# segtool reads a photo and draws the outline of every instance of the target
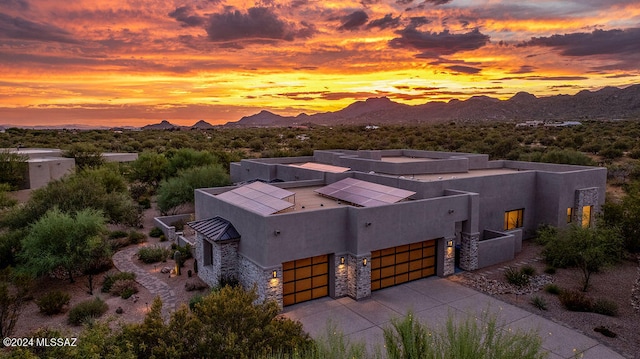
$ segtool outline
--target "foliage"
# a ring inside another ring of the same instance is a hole
[[[558,297],[562,305],[567,309],[571,311],[586,312],[592,311],[593,304],[590,298],[586,296],[583,292],[574,290],[563,290]]]
[[[48,315],[52,315],[56,314],[61,313],[64,307],[69,304],[71,298],[69,294],[59,291],[50,291],[35,301],[41,313]]]
[[[599,314],[610,316],[618,316],[618,306],[616,302],[606,299],[598,299],[593,303],[592,310],[593,312]]]
[[[623,237],[624,245],[629,252],[636,253],[640,252],[640,221],[637,220],[640,218],[640,182],[634,181],[625,187],[626,195],[619,203],[607,201],[603,207],[604,214],[602,218],[605,225],[611,227],[618,227]]]
[[[150,264],[148,263],[165,262],[171,255],[171,251],[166,248],[158,246],[154,246],[152,247],[144,247],[139,249],[137,254],[140,260],[145,263]]]
[[[525,265],[520,269],[521,273],[530,277],[535,275],[536,273],[536,271],[534,267],[530,265]]]
[[[163,236],[163,231],[159,228],[158,227],[154,227],[154,228],[150,230],[149,235],[150,237],[155,238],[159,238],[162,234]]]
[[[561,289],[558,285],[551,283],[546,285],[545,285],[544,289],[547,293],[555,295],[559,295],[561,293]]]
[[[199,151],[189,148],[182,148],[175,151],[170,151],[166,154],[169,158],[166,175],[166,178],[175,177],[181,170],[212,165],[217,164],[217,158],[212,153],[205,151]]]
[[[164,178],[168,168],[169,162],[164,155],[152,152],[144,152],[139,154],[138,158],[130,164],[128,177],[131,182],[138,181],[149,186],[153,189],[157,187],[161,180]]]
[[[11,187],[8,183],[4,183],[0,182],[0,210],[2,210],[6,208],[15,206],[17,204],[17,200],[16,200],[12,198],[7,194],[11,189]]]
[[[25,188],[27,177],[26,177],[28,169],[27,164],[28,157],[27,156],[5,150],[0,150],[0,182],[8,185],[10,189],[18,189]]]
[[[88,321],[89,320],[100,317],[102,315],[108,310],[108,306],[103,300],[96,296],[94,299],[84,301],[79,303],[72,308],[69,312],[68,323],[74,325],[79,325]]]
[[[104,293],[109,293],[113,285],[116,281],[123,280],[134,280],[136,276],[134,272],[117,272],[115,273],[109,273],[105,275],[101,291]]]
[[[574,150],[568,149],[563,150],[551,150],[545,153],[539,158],[539,162],[562,164],[580,165],[589,166],[595,165],[595,162],[589,157],[580,152]]]
[[[135,280],[131,279],[119,279],[114,282],[109,291],[111,294],[122,297],[123,299],[127,299],[139,291]]]
[[[547,265],[544,270],[544,273],[551,275],[555,274],[556,272],[556,268],[552,266],[548,265]]]
[[[415,320],[410,311],[404,318],[392,320],[392,328],[384,328],[384,338],[387,355],[390,359],[411,358],[480,358],[492,358],[496,359],[505,358],[543,358],[547,356],[542,350],[542,340],[536,333],[519,331],[513,332],[503,331],[497,321],[496,317],[486,312],[479,318],[469,316],[459,323],[450,314],[443,330],[435,330],[424,325]]]
[[[18,263],[17,255],[21,249],[21,243],[28,233],[28,229],[21,229],[3,232],[0,231],[0,269],[2,269],[11,266],[15,267]]]
[[[517,269],[513,267],[508,267],[504,273],[505,278],[507,282],[518,287],[523,287],[529,284],[530,280],[530,276],[526,274],[524,270],[520,269]]]
[[[143,242],[146,241],[146,235],[143,233],[132,230],[128,232],[128,238],[130,243],[133,244],[138,244]]]
[[[530,301],[531,304],[538,309],[547,311],[547,304],[546,300],[542,297],[538,296],[533,296]]]
[[[546,243],[542,254],[548,264],[557,267],[575,267],[580,269],[582,277],[582,290],[586,291],[589,286],[590,279],[593,273],[597,273],[607,266],[612,265],[621,259],[623,254],[623,243],[618,229],[605,226],[597,226],[593,228],[584,228],[573,225],[565,229],[554,231],[544,231],[540,233],[540,239],[542,243]]]
[[[228,185],[230,181],[229,177],[225,170],[222,166],[216,164],[207,166],[188,169],[180,173],[178,176],[162,182],[159,187],[157,200],[158,206],[161,212],[166,213],[173,210],[174,211],[182,205],[194,202],[194,190],[200,188],[214,187]]]
[[[179,251],[181,254],[181,258],[184,260],[191,258],[192,258],[192,246],[188,243],[183,246],[177,245],[176,243],[172,243],[170,248],[174,251]]]
[[[98,148],[93,145],[89,143],[72,143],[63,153],[64,157],[74,158],[76,166],[81,169],[90,168],[95,168],[99,167],[105,163],[102,153]]]
[[[190,298],[188,305],[190,310],[193,311],[195,310],[195,306],[199,304],[203,301],[203,297],[201,294],[197,294]]]
[[[115,239],[127,237],[127,232],[121,230],[117,230],[109,233],[108,236],[109,239]]]
[[[103,246],[103,239],[99,236],[105,232],[104,218],[101,213],[91,209],[81,210],[73,216],[62,212],[57,209],[53,209],[48,212],[40,219],[31,226],[29,233],[22,243],[22,250],[19,255],[24,262],[24,269],[36,275],[46,274],[59,267],[63,267],[66,271],[70,282],[74,281],[73,272],[77,270],[84,270],[92,259],[92,255],[94,250]]]
[[[10,268],[0,269],[0,337],[4,338],[13,334],[14,329],[19,317],[23,310],[29,296],[31,285],[31,279],[27,276],[16,273]]]

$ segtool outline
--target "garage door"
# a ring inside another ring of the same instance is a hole
[[[283,263],[283,305],[286,306],[326,296],[328,295],[329,272],[328,259],[329,255],[322,255],[320,256],[312,257],[289,262]]]
[[[427,241],[380,250],[372,251],[371,264],[371,291],[375,290],[430,276],[435,275],[436,269],[436,239]]]

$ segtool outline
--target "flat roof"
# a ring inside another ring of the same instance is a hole
[[[380,160],[384,162],[399,163],[424,162],[433,161],[434,159],[422,157],[416,157],[396,156],[383,156]]]
[[[312,210],[327,208],[334,208],[348,206],[350,206],[344,202],[319,195],[315,191],[325,186],[323,185],[318,186],[311,186],[291,188],[286,188],[295,194],[295,206],[292,211],[298,212],[306,210]]]
[[[289,166],[297,167],[302,168],[320,171],[332,173],[341,173],[346,172],[350,170],[350,168],[346,167],[335,166],[321,163],[313,162],[308,162],[304,163],[298,163],[290,164]]]
[[[401,201],[415,194],[415,192],[352,178],[345,178],[345,179],[335,182],[316,190],[317,193],[338,200],[342,200],[363,207],[371,207],[394,203]]]
[[[470,170],[467,172],[450,173],[432,174],[426,174],[406,175],[402,176],[407,179],[415,179],[425,181],[431,181],[448,180],[464,178],[482,177],[487,176],[510,174],[520,172],[525,172],[531,170],[522,170],[507,168],[495,168],[497,169],[492,169]]]

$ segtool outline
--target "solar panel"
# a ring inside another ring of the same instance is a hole
[[[283,199],[294,195],[294,193],[283,189],[260,182],[253,182],[253,183],[222,193],[216,196],[218,198],[242,208],[264,215],[269,215],[289,208],[294,206],[294,204]]]
[[[315,190],[319,194],[365,207],[371,207],[394,203],[398,202],[415,194],[415,192],[405,190],[351,178],[350,177]]]
[[[341,173],[346,172],[350,170],[350,168],[330,165],[312,162],[308,162],[303,164],[292,164],[289,166],[297,167],[314,170],[332,173]]]

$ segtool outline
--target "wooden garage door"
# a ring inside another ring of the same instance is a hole
[[[283,263],[283,305],[286,306],[326,296],[328,295],[329,274],[328,255],[323,255],[312,257],[289,262]]]
[[[375,290],[430,276],[435,275],[436,267],[436,240],[430,240],[419,243],[415,243],[376,251],[372,251],[371,266],[371,291]]]

